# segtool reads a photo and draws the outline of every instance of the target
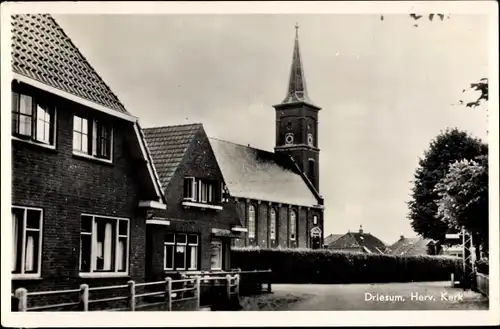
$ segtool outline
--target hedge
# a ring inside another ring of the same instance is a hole
[[[461,263],[459,258],[443,256],[397,256],[377,254],[349,253],[323,249],[318,250],[302,249],[266,249],[244,248],[233,248],[231,254],[231,264],[233,268],[239,268],[243,270],[272,269],[272,283],[316,283],[320,284],[343,283],[372,283],[426,281],[434,281],[449,280],[452,272],[457,278],[461,272]]]

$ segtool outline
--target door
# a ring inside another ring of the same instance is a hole
[[[316,236],[315,236],[313,237],[312,238],[312,249],[319,249],[320,247],[320,237]]]

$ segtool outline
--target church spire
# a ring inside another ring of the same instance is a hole
[[[295,26],[296,31],[295,36],[294,48],[289,81],[287,93],[285,98],[281,103],[285,103],[304,102],[311,103],[308,96],[307,91],[305,78],[303,68],[299,45],[298,30],[299,27],[297,23]]]

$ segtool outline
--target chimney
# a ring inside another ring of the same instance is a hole
[[[360,225],[359,234],[363,234],[363,229],[362,225]]]
[[[404,240],[405,239],[404,235],[401,235],[400,238],[400,240]]]

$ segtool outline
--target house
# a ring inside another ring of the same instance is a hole
[[[422,237],[410,238],[401,235],[399,240],[387,248],[386,252],[387,254],[396,255],[412,256],[421,255],[432,255],[434,251],[434,242],[430,239],[426,239]]]
[[[330,243],[326,247],[329,249],[346,252],[357,252],[377,254],[384,254],[386,247],[384,243],[380,240],[371,234],[364,232],[361,225],[359,232],[349,232],[336,239]]]
[[[148,209],[165,209],[165,198],[137,119],[127,111],[121,102],[50,15],[13,15],[12,20],[12,138],[12,238],[13,243],[12,272],[12,289],[23,287],[29,291],[74,289],[84,282],[92,286],[101,285],[125,284],[129,280],[144,281],[147,219]]]
[[[321,248],[323,241],[323,227],[324,201],[319,191],[318,115],[321,108],[313,104],[308,95],[299,47],[298,26],[296,30],[290,76],[286,96],[280,104],[274,105],[276,116],[276,135],[274,153],[252,147],[214,138],[209,139],[227,188],[228,199],[236,204],[241,225],[249,230],[243,238],[233,240],[235,246],[257,246],[266,248],[291,247]]]
[[[330,245],[333,242],[339,238],[343,236],[343,234],[331,234],[324,238],[324,243],[322,243],[326,246]]]
[[[235,205],[227,201],[223,193],[225,183],[204,129],[200,123],[174,126],[149,128],[144,131],[160,181],[164,189],[168,206],[167,210],[154,210],[148,215],[155,224],[147,227],[147,244],[146,261],[149,280],[162,280],[166,274],[174,272],[187,272],[229,270],[231,240],[241,236],[245,229],[241,227]]]

